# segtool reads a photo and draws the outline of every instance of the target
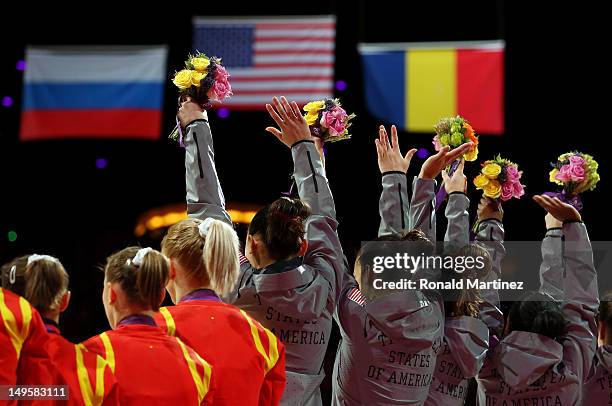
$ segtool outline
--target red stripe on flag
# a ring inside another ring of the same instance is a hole
[[[289,36],[285,37],[263,36],[256,34],[255,39],[256,44],[260,42],[266,43],[271,42],[303,42],[305,41],[321,43],[334,43],[336,38],[329,36],[331,37],[311,37],[307,36],[301,37],[293,37]]]
[[[256,26],[257,29],[304,29],[327,28],[335,28],[335,22],[324,22],[320,23],[257,23]]]
[[[68,110],[26,111],[22,113],[21,122],[20,140],[27,141],[62,138],[135,138],[156,140],[160,137],[161,115],[160,110],[140,109],[123,109],[119,110]]]
[[[254,51],[254,56],[275,55],[294,55],[298,56],[305,55],[334,55],[336,51],[329,49],[325,50],[315,49],[306,49],[302,50],[296,49],[291,49],[269,50],[263,50],[259,49]]]
[[[231,83],[245,82],[249,82],[282,81],[312,81],[331,80],[334,78],[331,76],[313,76],[302,75],[298,76],[276,76],[260,77],[256,76],[248,77],[231,77],[230,80]]]
[[[284,95],[297,94],[303,94],[307,95],[312,94],[314,97],[323,93],[332,93],[332,89],[330,87],[320,88],[296,89],[244,89],[240,89],[236,87],[234,89],[234,93],[236,96],[247,95],[261,95],[280,94]]]
[[[501,135],[504,131],[504,51],[472,50],[457,50],[457,113],[468,119],[477,133]]]

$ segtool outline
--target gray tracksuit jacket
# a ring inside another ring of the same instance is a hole
[[[606,345],[602,345],[597,350],[594,362],[587,381],[583,386],[583,404],[588,405],[612,405],[612,346]]]
[[[425,401],[433,375],[437,353],[442,345],[443,317],[440,302],[432,300],[418,290],[404,291],[387,295],[370,303],[365,301],[355,280],[345,276],[335,315],[340,328],[342,338],[337,351],[333,375],[333,405],[421,405]],[[380,201],[381,222],[380,235],[400,233],[407,227],[409,220],[405,217],[408,212],[408,200],[406,175],[402,173],[386,173],[382,177],[383,189]]]
[[[486,353],[489,347],[489,328],[481,319],[467,316],[445,317],[443,348],[437,357],[433,379],[425,405],[442,406],[463,405],[465,402],[470,378],[475,377],[483,365]],[[448,201],[445,213],[448,221],[447,230],[445,236],[445,243],[449,249],[456,250],[469,243],[469,199],[464,193],[451,193],[448,197]]]
[[[275,334],[285,346],[287,385],[281,401],[281,405],[321,405],[320,384],[324,377],[323,362],[331,332],[336,290],[336,275],[345,264],[336,230],[335,206],[322,164],[313,142],[305,141],[294,144],[291,150],[294,163],[294,175],[300,197],[312,208],[312,215],[306,220],[306,236],[309,246],[304,257],[275,263],[263,269],[256,269],[242,256],[238,282],[228,301],[244,310]],[[215,169],[212,137],[209,124],[199,120],[188,127],[185,162],[186,170],[188,215],[202,219],[212,217],[231,224],[231,219],[225,208],[224,196]]]
[[[566,275],[562,252],[563,248],[563,234],[561,228],[553,228],[547,230],[546,236],[542,243],[542,256],[547,259],[542,263],[540,271],[541,287],[540,291],[549,294],[558,301],[564,300],[563,283]],[[598,347],[590,370],[585,382],[582,386],[582,403],[592,405],[612,405],[612,346],[607,345],[603,345]]]
[[[596,272],[594,267],[592,249],[585,226],[581,223],[570,223],[563,226],[565,238],[564,246],[565,276],[563,280],[563,299],[562,310],[568,322],[567,332],[561,340],[557,341],[541,335],[520,331],[514,331],[509,334],[488,354],[483,367],[478,377],[478,400],[480,405],[494,406],[511,405],[580,405],[581,385],[589,372],[596,349],[595,334],[596,330],[595,315],[599,304]]]

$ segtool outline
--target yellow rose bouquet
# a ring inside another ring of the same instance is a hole
[[[305,115],[304,116],[309,126],[312,136],[321,138],[325,142],[334,142],[350,138],[348,129],[351,125],[350,121],[355,117],[355,114],[348,114],[341,106],[339,99],[328,99],[310,102],[304,106]]]
[[[220,58],[214,57],[209,57],[202,53],[197,51],[195,55],[189,55],[187,61],[185,61],[185,68],[175,73],[172,83],[179,89],[179,104],[187,96],[207,110],[211,107],[213,102],[221,102],[232,95],[232,91],[231,86],[228,80],[230,76],[226,69],[222,66]],[[178,140],[182,146],[182,131],[177,118],[177,125],[168,138]]]
[[[481,173],[472,181],[478,190],[482,190],[484,196],[493,199],[499,199],[506,201],[512,198],[517,198],[523,197],[525,185],[521,184],[522,171],[518,171],[518,165],[498,155],[492,160],[488,160],[482,163]]]

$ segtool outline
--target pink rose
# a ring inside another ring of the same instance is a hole
[[[570,164],[583,166],[585,162],[584,158],[578,155],[573,155],[569,157],[569,160]]]
[[[437,135],[433,138],[433,142],[432,142],[436,151],[439,151],[442,147],[442,146],[439,140],[439,136]]]
[[[568,182],[572,179],[570,166],[568,163],[567,165],[563,165],[559,170],[559,171],[555,177],[558,180],[562,182]]]
[[[576,164],[576,165],[572,163],[573,164],[570,164],[569,172],[571,177],[571,180],[577,182],[581,181],[585,179],[585,172],[584,168],[582,164]]]
[[[323,112],[321,118],[321,126],[325,128],[329,129],[330,135],[335,137],[343,134],[346,128],[346,121],[348,120],[348,116],[345,110],[340,107],[336,106],[331,109],[331,110]]]
[[[516,182],[512,184],[513,188],[513,195],[515,198],[519,198],[524,195],[524,184],[523,186],[519,181]]]
[[[512,165],[507,165],[506,168],[506,176],[507,180],[513,183],[519,179],[520,179],[521,175],[516,166]]]
[[[505,182],[502,186],[501,195],[501,199],[502,201],[506,201],[512,198],[514,194],[514,187],[512,182]]]
[[[228,97],[232,95],[232,91],[231,86],[225,78],[224,80],[216,80],[211,90],[212,90],[214,97],[210,98],[217,101],[221,101]]]
[[[216,67],[216,71],[215,69],[216,74],[215,79],[217,80],[226,81],[229,77],[230,76],[226,69],[221,65],[217,64]]]

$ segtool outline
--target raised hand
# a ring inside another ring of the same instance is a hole
[[[504,212],[502,206],[501,201],[482,196],[478,206],[477,213],[477,217],[478,221],[481,221],[489,219],[495,219],[502,222]]]
[[[452,175],[449,175],[447,170],[442,171],[442,175],[445,189],[448,194],[455,192],[461,192],[465,193],[467,190],[467,179],[463,172],[464,168],[465,161],[462,159]]]
[[[313,140],[307,123],[300,111],[299,107],[295,101],[290,104],[284,96],[279,100],[274,96],[272,105],[266,103],[266,108],[268,112],[280,129],[273,127],[267,127],[266,130],[274,135],[284,144],[289,147],[299,141],[306,140]]]
[[[403,173],[407,172],[412,158],[417,150],[413,149],[409,150],[404,156],[400,152],[398,140],[397,130],[395,126],[391,126],[391,143],[390,141],[385,128],[381,125],[379,129],[379,138],[375,140],[376,147],[380,172],[383,173],[393,171],[398,171]]]
[[[557,198],[552,198],[545,195],[537,195],[533,197],[534,201],[547,211],[549,214],[562,223],[568,222],[581,221],[581,214],[572,206],[563,202]]]
[[[451,150],[448,145],[441,148],[438,153],[429,157],[423,164],[418,178],[427,179],[433,179],[437,177],[446,166],[466,153],[474,144],[470,142]]]
[[[182,102],[177,115],[182,127],[184,128],[192,122],[196,120],[202,119],[207,120],[207,112],[200,105],[193,101],[190,97],[186,97]]]

